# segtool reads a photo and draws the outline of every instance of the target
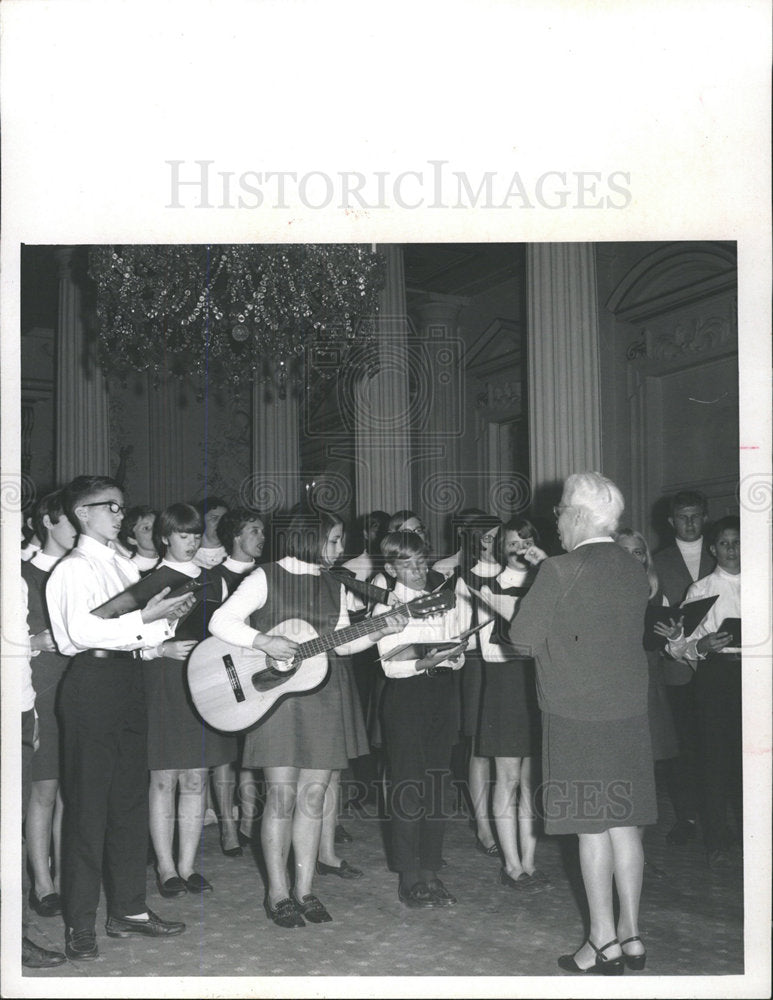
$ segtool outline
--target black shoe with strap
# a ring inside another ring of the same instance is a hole
[[[588,943],[595,953],[596,957],[594,964],[586,968],[581,967],[577,963],[574,955],[568,955],[560,956],[558,960],[559,967],[565,971],[578,974],[623,975],[625,968],[622,956],[614,959],[607,959],[603,953],[609,948],[619,943],[615,937],[599,949],[589,938]]]
[[[641,942],[640,935],[633,935],[620,942],[623,953],[623,958],[627,967],[633,971],[640,971],[644,969],[647,955],[646,950],[639,954],[627,954],[625,951],[625,946],[634,942]]]

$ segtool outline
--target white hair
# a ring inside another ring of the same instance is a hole
[[[587,522],[595,527],[601,533],[613,533],[616,529],[625,506],[623,497],[619,489],[610,479],[595,471],[571,474],[565,481],[561,505],[579,508],[583,511]]]

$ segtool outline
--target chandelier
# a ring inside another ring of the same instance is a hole
[[[96,287],[96,318],[102,371],[125,382],[130,373],[148,372],[156,383],[168,375],[197,378],[202,384],[214,380],[236,385],[272,379],[283,391],[288,381],[303,378],[303,356],[311,347],[344,357],[349,347],[373,343],[379,291],[383,285],[383,259],[370,247],[348,244],[237,245],[168,245],[98,246],[89,250],[89,274]]]

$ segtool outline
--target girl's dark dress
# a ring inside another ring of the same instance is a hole
[[[201,769],[218,766],[235,760],[237,755],[236,736],[221,733],[208,726],[197,714],[191,700],[186,681],[186,662],[165,657],[143,663],[148,717],[148,765],[151,770]],[[220,581],[212,581],[196,594],[196,603],[188,616],[178,624],[174,639],[204,639],[208,636],[207,624],[211,615],[222,602]],[[190,575],[178,571],[174,576],[180,579],[171,586],[182,585],[191,579]],[[169,574],[169,564],[164,565],[165,574]]]

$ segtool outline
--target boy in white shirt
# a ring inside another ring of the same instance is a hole
[[[392,865],[400,874],[398,897],[407,907],[422,908],[453,905],[457,899],[447,891],[437,874],[442,865],[442,843],[451,800],[449,795],[451,751],[458,734],[457,684],[453,672],[463,667],[465,641],[440,651],[437,646],[459,637],[461,622],[455,607],[440,615],[411,619],[403,631],[378,640],[379,655],[387,680],[383,701],[383,720],[391,783]],[[425,542],[413,531],[388,533],[381,544],[386,572],[395,579],[394,594],[406,604],[427,592],[428,550]],[[386,605],[375,606],[374,616],[389,610]]]
[[[687,639],[681,634],[669,641],[667,649],[673,657],[687,660],[696,672],[695,678],[702,771],[704,841],[710,867],[720,867],[726,864],[733,839],[726,822],[727,805],[733,805],[740,837],[742,814],[741,647],[733,644],[731,633],[721,630],[725,619],[741,619],[740,594],[741,577],[740,522],[738,517],[724,517],[715,524],[711,534],[710,551],[717,561],[715,571],[691,585],[687,592],[685,603],[716,595],[717,599],[703,621]]]

